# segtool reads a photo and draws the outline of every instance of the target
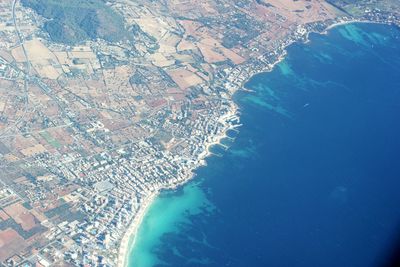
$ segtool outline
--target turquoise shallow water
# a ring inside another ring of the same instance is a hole
[[[327,36],[312,35],[309,44],[297,44],[290,47],[287,58],[270,73],[256,75],[247,84],[255,93],[238,93],[235,98],[242,112],[240,133],[231,132],[235,142],[225,141],[231,147],[227,150],[217,146],[212,149],[220,156],[207,159],[208,166],[200,168],[194,180],[176,191],[163,192],[150,208],[138,233],[137,241],[130,254],[129,263],[130,267],[165,266],[216,266],[255,266],[299,267],[322,266],[358,267],[378,266],[386,257],[392,242],[399,235],[400,217],[398,188],[400,183],[400,30],[396,27],[371,24],[352,24],[332,29]]]
[[[199,188],[198,183],[193,182],[175,192],[165,192],[158,198],[154,202],[148,212],[144,221],[141,226],[140,231],[135,242],[137,244],[132,252],[133,255],[140,255],[140,257],[130,257],[130,266],[154,266],[164,262],[156,256],[156,247],[163,245],[162,240],[167,233],[179,232],[180,227],[186,224],[190,224],[189,216],[199,215],[208,212],[213,212],[214,206],[208,201],[204,192]],[[178,249],[173,251],[173,253],[180,257]]]

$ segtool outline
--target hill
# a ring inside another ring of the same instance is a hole
[[[91,0],[87,1],[73,0],[66,1],[48,0],[21,0],[23,6],[31,8],[39,14],[48,20],[44,25],[44,30],[49,34],[51,39],[55,42],[69,44],[75,44],[89,39],[93,40],[100,38],[111,42],[118,41],[124,38],[125,34],[124,22],[122,17],[108,6],[101,0]]]

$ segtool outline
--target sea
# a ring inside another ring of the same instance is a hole
[[[242,126],[236,131],[230,131],[222,146],[214,146],[205,166],[197,170],[195,178],[177,190],[162,192],[148,210],[128,257],[128,267],[224,267],[360,267],[379,266],[384,262],[400,232],[400,29],[394,26],[363,23],[354,23],[336,27],[323,34],[311,34],[309,42],[290,45],[287,57],[270,72],[255,75],[244,86],[254,92],[239,91],[234,98],[240,109]]]

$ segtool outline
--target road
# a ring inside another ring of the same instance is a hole
[[[6,128],[0,133],[0,137],[5,135],[22,121],[26,114],[28,110],[29,100],[29,93],[28,95],[29,89],[30,69],[31,67],[26,50],[25,50],[23,38],[18,26],[16,15],[16,6],[18,2],[18,0],[13,0],[12,7],[12,13],[14,28],[16,33],[18,37],[19,43],[17,46],[20,45],[22,47],[26,63],[23,72],[25,73],[24,82],[24,104],[23,113],[20,117],[16,118],[14,123]]]

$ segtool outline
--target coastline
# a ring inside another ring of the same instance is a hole
[[[318,31],[310,30],[305,33],[305,38],[302,40],[293,40],[285,45],[282,52],[274,63],[270,64],[267,68],[250,73],[249,77],[242,82],[241,85],[233,94],[237,91],[240,90],[251,93],[254,91],[245,87],[245,84],[254,76],[258,74],[266,73],[270,72],[274,69],[276,65],[283,61],[286,57],[287,53],[286,49],[291,45],[298,42],[308,43],[310,34],[313,33],[324,35],[328,34],[329,30],[331,30],[337,27],[344,26],[349,24],[360,23],[383,24],[389,24],[384,22],[369,20],[363,20],[354,18],[346,20],[342,18],[326,26],[323,31]],[[400,27],[400,25],[394,24],[395,25]]]
[[[223,125],[224,127],[220,135],[209,137],[213,140],[206,142],[204,152],[199,155],[198,163],[195,168],[187,173],[182,181],[176,184],[172,184],[169,186],[156,189],[158,190],[153,191],[144,199],[135,215],[127,230],[124,234],[120,244],[117,262],[117,267],[126,267],[128,262],[128,257],[131,250],[135,243],[137,233],[146,214],[151,205],[159,194],[161,190],[173,190],[182,185],[187,183],[187,182],[195,177],[193,170],[206,165],[206,158],[212,155],[210,149],[215,145],[219,145],[223,139],[227,138],[227,131],[239,127],[241,124],[234,125],[229,122],[229,119],[238,115],[238,107],[234,103],[230,110],[218,119]]]
[[[150,206],[158,195],[158,191],[150,193],[143,201],[133,219],[123,237],[120,245],[118,259],[117,266],[126,266],[126,260],[131,249],[131,244],[135,242],[137,232]]]
[[[145,197],[127,230],[124,234],[120,245],[117,262],[118,267],[127,267],[129,253],[134,245],[136,240],[136,236],[139,228],[150,206],[159,194],[161,190],[172,190],[186,183],[195,177],[194,170],[206,164],[205,158],[212,156],[210,149],[215,145],[219,145],[223,139],[227,138],[227,130],[238,128],[240,124],[232,124],[230,120],[233,117],[239,121],[239,109],[236,103],[230,98],[230,110],[219,118],[218,121],[223,124],[223,130],[218,135],[208,136],[208,138],[204,145],[205,149],[199,156],[196,166],[188,171],[180,181],[165,187],[159,188]],[[310,33],[327,34],[328,31],[336,27],[354,23],[367,23],[384,24],[378,21],[373,21],[353,19],[343,20],[335,21],[331,24],[326,26],[323,31],[307,31],[303,40],[293,40],[285,45],[281,53],[273,63],[269,64],[267,68],[260,70],[250,71],[247,78],[236,87],[229,91],[229,95],[232,97],[237,91],[242,90],[250,93],[253,91],[246,88],[245,85],[253,76],[262,73],[271,72],[275,67],[278,64],[286,58],[287,52],[287,48],[294,43],[301,42],[308,43]]]
[[[327,36],[310,34],[311,41],[308,45],[296,44],[288,49],[288,57],[276,67],[272,74],[259,75],[249,81],[247,86],[255,89],[256,94],[239,93],[234,97],[240,108],[242,127],[237,129],[241,132],[228,132],[228,136],[236,136],[236,140],[225,153],[220,145],[212,147],[211,152],[225,156],[207,158],[207,167],[202,167],[194,179],[175,190],[162,191],[149,210],[139,230],[135,246],[128,257],[128,267],[134,267],[161,265],[180,266],[201,265],[200,261],[204,258],[204,266],[222,266],[231,259],[239,259],[231,264],[244,267],[246,260],[253,263],[247,266],[256,266],[268,262],[272,266],[282,260],[280,252],[286,253],[287,242],[282,241],[282,232],[291,232],[291,239],[305,245],[310,245],[310,236],[302,235],[304,229],[312,229],[315,224],[309,224],[310,218],[297,214],[303,223],[294,229],[291,223],[294,214],[289,211],[302,206],[304,213],[308,212],[307,208],[313,205],[327,215],[313,214],[320,225],[339,229],[332,235],[331,230],[311,237],[317,240],[313,244],[318,252],[318,241],[323,235],[328,241],[330,235],[335,240],[344,240],[349,236],[353,236],[353,232],[339,232],[343,229],[334,221],[325,218],[338,218],[343,214],[341,207],[350,203],[343,204],[346,189],[356,190],[346,176],[330,177],[333,182],[326,188],[326,183],[319,180],[321,176],[317,174],[313,183],[303,183],[301,188],[294,187],[290,182],[297,179],[310,181],[308,174],[299,178],[297,170],[302,168],[301,163],[287,171],[280,162],[293,163],[293,159],[305,151],[313,157],[316,153],[308,152],[307,147],[308,142],[301,142],[301,146],[288,159],[282,145],[291,149],[301,137],[312,142],[319,139],[317,129],[324,131],[330,128],[311,123],[321,114],[326,114],[313,104],[323,103],[322,110],[336,110],[336,103],[343,103],[339,99],[349,100],[349,91],[337,84],[322,84],[334,76],[341,80],[340,70],[346,70],[360,62],[374,63],[369,44],[374,44],[378,49],[391,46],[390,37],[386,43],[377,43],[390,35],[391,27],[369,24],[351,24],[347,26],[341,26],[329,32]],[[281,99],[278,103],[292,113],[294,119],[286,118],[267,108],[257,104],[254,98],[263,99],[268,93],[270,89]],[[354,257],[350,251],[342,247],[336,249],[347,254],[344,258],[335,259],[334,243],[330,242],[324,247],[332,262],[349,262]],[[353,29],[364,36],[367,43],[362,44],[346,39],[344,33]],[[315,257],[294,250],[293,256],[285,260],[290,266],[291,258],[302,259],[306,266],[308,261],[316,263]],[[304,72],[306,78],[296,83],[302,73],[302,62],[314,63],[325,68],[311,68],[311,72]],[[248,257],[248,254],[234,254],[242,249],[244,243],[249,243],[248,252],[254,253],[255,257]],[[350,75],[343,83],[353,92],[364,92],[363,88],[357,89],[347,86],[355,77]],[[280,69],[282,64],[291,67],[292,73],[286,77]],[[312,76],[321,73],[327,73],[325,67],[338,70],[327,76]],[[264,256],[262,247],[275,251],[270,258]],[[354,47],[359,48],[363,55],[349,55],[347,51],[353,51]],[[384,34],[378,39],[369,38],[371,33]],[[330,60],[314,57],[324,53],[330,56]],[[280,200],[285,201],[285,196],[291,204],[284,207],[280,204]],[[303,192],[311,193],[305,206]],[[191,191],[204,193],[191,199]],[[315,151],[331,156],[325,151],[318,151],[319,146],[314,146]],[[226,243],[231,233],[236,233],[230,242]],[[245,230],[252,222],[254,231]],[[316,138],[309,135],[310,129],[315,133]],[[226,139],[221,142],[226,145],[232,141]],[[313,174],[313,161],[308,161]],[[303,108],[303,103],[311,103],[309,107]],[[354,93],[351,97],[357,98],[362,95]],[[169,224],[164,223],[164,218],[170,218]],[[292,192],[302,192],[290,198]],[[329,161],[325,166],[335,166]],[[315,201],[315,196],[320,197],[321,201]],[[181,205],[186,207],[186,211],[182,212]],[[373,60],[363,61],[365,56]],[[273,194],[261,194],[267,190]],[[380,95],[379,86],[375,93]],[[384,53],[379,53],[385,61]],[[330,87],[334,91],[325,91]],[[266,173],[262,171],[266,169],[271,169]],[[361,219],[360,226],[365,226]],[[341,50],[344,46],[349,50]],[[301,125],[298,121],[306,122]],[[284,78],[288,79],[282,84]],[[287,130],[285,135],[283,129]]]
[[[293,40],[285,45],[283,49],[281,54],[278,57],[276,61],[271,64],[266,68],[262,70],[255,71],[251,73],[250,73],[249,77],[242,82],[240,87],[236,90],[241,90],[241,88],[243,88],[242,90],[248,92],[253,92],[252,90],[245,87],[245,84],[254,76],[258,74],[266,73],[270,72],[274,69],[276,65],[283,61],[286,57],[287,53],[287,48],[293,44],[299,42],[307,43],[310,41],[309,38],[310,34],[313,33],[319,34],[323,35],[328,34],[329,30],[330,30],[337,27],[355,23],[371,23],[382,24],[381,22],[377,22],[373,21],[354,19],[346,20],[340,19],[342,20],[335,21],[331,24],[327,25],[323,31],[318,31],[310,30],[305,33],[305,36],[303,40],[301,39],[297,40]]]
[[[334,28],[339,26],[343,26],[349,24],[354,24],[358,23],[365,24],[363,23],[372,24],[385,24],[385,23],[377,21],[368,20],[352,19],[354,20],[344,21],[337,22],[327,27],[324,32],[320,33],[322,34],[326,34],[327,32],[328,31]],[[393,25],[398,25],[396,24],[395,24]]]

